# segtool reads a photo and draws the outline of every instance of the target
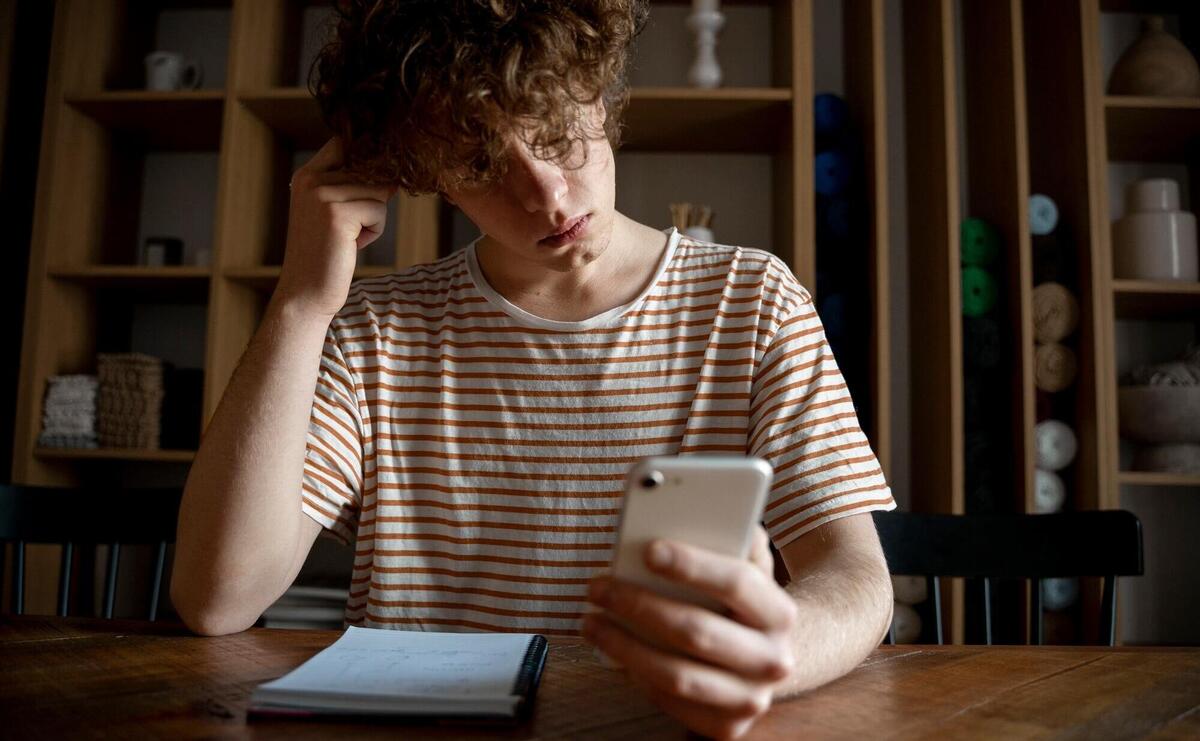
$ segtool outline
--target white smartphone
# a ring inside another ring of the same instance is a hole
[[[690,456],[646,458],[629,470],[612,569],[612,577],[635,583],[669,597],[719,610],[722,605],[706,595],[659,576],[645,565],[645,547],[654,539],[670,539],[738,558],[747,558],[753,542],[755,528],[760,523],[773,476],[772,467],[760,458],[728,456]]]

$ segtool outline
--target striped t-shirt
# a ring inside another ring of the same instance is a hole
[[[763,457],[776,471],[763,523],[778,548],[831,519],[896,506],[865,436],[809,295],[780,260],[765,251],[696,241],[673,229],[654,278],[633,302],[583,321],[552,321],[530,314],[504,299],[485,282],[476,258],[475,243],[434,263],[356,282],[326,336],[307,441],[301,509],[356,549],[346,620],[349,624],[408,629],[578,633],[589,578],[610,565],[627,469],[642,457],[683,454],[748,454]]]

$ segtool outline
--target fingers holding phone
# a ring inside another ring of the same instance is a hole
[[[772,472],[764,461],[748,458],[687,456],[644,460],[629,472],[612,574],[595,578],[589,588],[589,600],[602,610],[584,617],[583,635],[620,666],[664,710],[697,731],[724,738],[737,736],[769,708],[775,688],[792,672],[792,635],[798,611],[790,596],[775,582],[768,537],[760,523]]]

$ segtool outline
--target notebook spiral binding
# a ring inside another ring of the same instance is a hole
[[[544,667],[548,651],[548,642],[543,635],[534,635],[530,641],[523,659],[511,694],[521,697],[517,711],[517,716],[527,716],[531,711]]]

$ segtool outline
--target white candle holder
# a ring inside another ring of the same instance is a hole
[[[716,57],[717,34],[724,24],[725,16],[717,10],[715,2],[695,2],[693,12],[687,17],[687,27],[696,34],[696,57],[689,71],[688,79],[692,86],[703,88],[718,88],[722,78],[722,72]]]

